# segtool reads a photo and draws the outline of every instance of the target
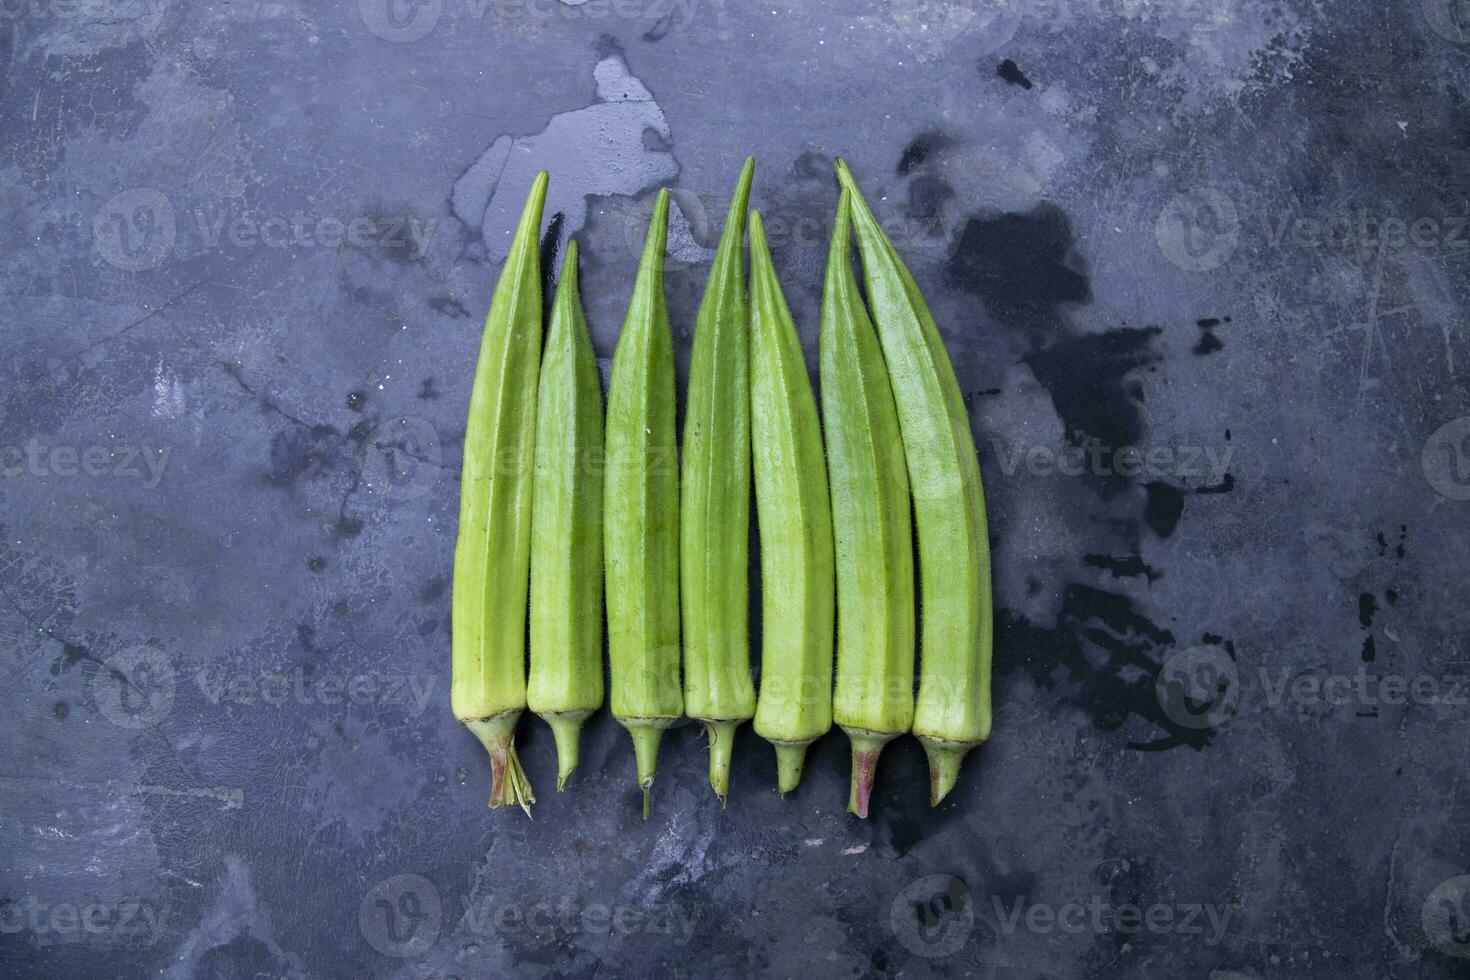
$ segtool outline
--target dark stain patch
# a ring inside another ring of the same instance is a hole
[[[1359,595],[1358,606],[1358,615],[1360,624],[1365,630],[1372,627],[1374,617],[1379,607],[1375,596],[1368,592],[1364,592]]]
[[[1396,605],[1399,595],[1398,591],[1394,589],[1389,589],[1385,591],[1385,599],[1390,607]]]
[[[1407,525],[1400,524],[1398,543],[1392,549],[1395,557],[1401,560],[1406,556],[1406,549]],[[1379,557],[1385,556],[1390,551],[1390,543],[1383,532],[1379,532],[1376,536],[1376,541],[1379,547]]]
[[[1119,447],[1139,445],[1144,430],[1139,406],[1144,401],[1141,386],[1128,378],[1131,372],[1154,363],[1158,356],[1151,345],[1160,332],[1159,327],[1123,327],[1099,333],[1073,335],[1023,356],[1039,383],[1048,391],[1072,444],[1080,445],[1091,438],[1102,444],[1104,465],[1109,472],[1112,453]]]
[[[347,617],[349,610],[348,603],[344,600],[339,599],[333,603],[331,610],[333,614],[339,617]]]
[[[1376,646],[1374,638],[1370,633],[1364,640],[1361,652],[1361,660],[1366,663],[1373,663],[1376,659]]]
[[[1204,332],[1192,347],[1192,353],[1198,356],[1206,356],[1224,349],[1223,343],[1214,333]]]
[[[351,410],[355,412],[362,412],[366,403],[366,398],[363,392],[354,390],[348,393],[346,397],[346,406]]]
[[[445,578],[441,576],[436,576],[427,583],[421,594],[421,601],[426,604],[435,602],[445,594],[447,583]]]
[[[280,487],[288,487],[301,477],[318,475],[335,469],[340,455],[336,449],[341,436],[334,427],[316,425],[307,427],[293,427],[283,430],[272,437],[267,483]]]
[[[1176,530],[1184,509],[1184,493],[1182,489],[1163,481],[1151,481],[1144,485],[1147,495],[1144,519],[1149,528],[1160,538],[1168,538]]]
[[[662,40],[677,23],[678,17],[678,5],[673,5],[670,10],[656,20],[650,28],[642,36],[643,41],[649,43],[656,43]]]
[[[944,273],[950,286],[978,296],[997,319],[1033,327],[1060,328],[1053,307],[1065,303],[1087,303],[1091,301],[1090,281],[1073,254],[1073,240],[1067,215],[1055,205],[1045,201],[1025,213],[1006,213],[993,217],[971,216],[966,222]]]
[[[562,230],[565,223],[565,213],[557,211],[551,218],[540,242],[540,259],[542,274],[543,311],[550,311],[555,288],[556,259],[561,249]]]
[[[343,516],[338,519],[333,528],[334,536],[340,539],[353,539],[360,535],[364,528],[364,522],[358,518]]]
[[[378,428],[379,420],[374,418],[358,420],[349,428],[345,435],[346,439],[354,444],[355,449],[360,452],[368,443],[372,435]]]
[[[806,180],[829,181],[833,179],[833,157],[812,151],[804,151],[796,159],[793,165],[793,175],[799,179]]]
[[[941,178],[928,175],[920,175],[912,179],[908,189],[908,201],[905,211],[905,217],[931,233],[938,234],[942,231],[943,210],[946,203],[956,195],[953,188]]]
[[[1107,571],[1113,576],[1119,578],[1144,576],[1150,584],[1162,576],[1162,572],[1146,564],[1138,554],[1115,556],[1099,554],[1086,554],[1083,559],[1086,565]]]
[[[314,573],[320,573],[326,566],[326,562],[321,556],[313,556],[307,560],[307,566],[310,571]]]
[[[62,670],[68,670],[84,661],[90,661],[101,664],[101,661],[97,660],[86,647],[76,643],[64,642],[61,661]]]
[[[906,175],[929,160],[933,154],[952,144],[952,139],[940,130],[928,130],[915,137],[905,148],[897,165],[897,174]]]
[[[1196,488],[1195,492],[1198,494],[1222,494],[1231,492],[1234,488],[1236,484],[1233,474],[1226,472],[1223,477],[1220,483],[1211,485],[1206,485]]]
[[[66,720],[69,714],[69,705],[63,701],[59,701],[53,704],[52,711],[53,717],[57,720],[62,721]]]
[[[996,74],[1007,83],[1020,86],[1024,89],[1029,90],[1033,88],[1033,84],[1012,59],[1004,59],[996,68]]]
[[[469,318],[469,309],[457,298],[451,296],[432,297],[427,303],[434,312],[455,318]]]
[[[972,408],[977,401],[982,398],[995,396],[1001,394],[1002,389],[998,388],[987,388],[963,393],[963,401],[967,408]]]
[[[418,391],[416,397],[422,400],[434,400],[440,397],[440,393],[437,388],[435,380],[431,375],[422,380]]]
[[[1191,350],[1196,356],[1205,356],[1223,349],[1224,345],[1214,331],[1222,323],[1231,323],[1231,318],[1227,316],[1222,318],[1216,318],[1210,317],[1197,320],[1197,325],[1202,333]]]
[[[1066,585],[1055,627],[1049,629],[1038,626],[1003,609],[998,611],[996,647],[1010,664],[1026,671],[1038,688],[1059,689],[1066,701],[1086,711],[1097,728],[1108,731],[1119,729],[1131,717],[1142,718],[1168,733],[1163,739],[1129,748],[1154,751],[1184,746],[1202,748],[1214,738],[1211,729],[1188,730],[1175,725],[1164,714],[1155,690],[1155,680],[1167,651],[1175,645],[1175,636],[1146,617],[1129,597],[1079,583]]]
[[[641,141],[644,149],[651,152],[660,153],[672,153],[674,145],[659,132],[651,127],[647,127],[642,132]]]
[[[1024,330],[1032,348],[1022,358],[1051,399],[1072,446],[1087,447],[1096,461],[1087,483],[1104,498],[1111,498],[1136,482],[1111,464],[1117,449],[1139,445],[1144,429],[1140,408],[1145,394],[1133,372],[1153,368],[1159,357],[1154,345],[1161,331],[1158,326],[1120,327],[1098,333],[1083,333],[1071,327],[1062,308],[1092,301],[1090,282],[1080,259],[1074,254],[1073,237],[1067,215],[1055,205],[1045,201],[1028,212],[969,217],[945,267],[945,280],[951,287],[978,297],[1001,325]]]

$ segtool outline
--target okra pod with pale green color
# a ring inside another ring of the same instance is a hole
[[[751,291],[751,426],[762,573],[762,659],[759,694],[754,722],[755,732],[774,744],[778,768],[778,791],[784,794],[799,784],[807,746],[831,729],[834,599],[833,537],[830,502],[820,425],[802,348],[775,273],[759,212],[750,212]]]
[[[937,804],[954,786],[965,753],[988,738],[991,726],[992,607],[988,542],[981,476],[967,412],[953,367],[935,322],[919,288],[857,188],[845,162],[836,161],[839,182],[851,194],[854,224],[866,280],[868,304],[877,328],[895,398],[918,533],[921,583],[921,636],[920,682],[913,727],[929,758],[932,804]]]
[[[912,536],[908,482],[896,409],[882,352],[853,274],[850,255],[850,191],[842,189],[826,269],[820,327],[820,381],[832,505],[836,559],[837,645],[833,716],[851,742],[852,768],[848,810],[866,818],[878,756],[887,741],[910,730],[914,714],[913,685],[915,635]]]
[[[680,612],[678,467],[675,428],[675,365],[663,283],[669,197],[665,189],[657,197],[634,289],[612,365],[605,434],[604,531],[612,713],[632,736],[646,820],[661,735],[684,712],[679,673]]]
[[[515,802],[528,812],[534,797],[514,748],[514,729],[526,703],[526,629],[536,405],[541,348],[542,318],[539,231],[549,175],[542,171],[534,180],[498,282],[484,328],[471,394],[464,446],[461,497],[452,593],[452,711],[483,743],[492,761],[491,808]]]
[[[602,628],[603,565],[601,452],[604,447],[601,384],[578,289],[578,244],[570,240],[552,307],[539,379],[531,529],[530,592],[530,671],[526,703],[552,727],[558,755],[558,791],[577,764],[582,723],[603,703]]]
[[[745,217],[755,160],[748,158],[739,177],[696,320],[686,400],[681,485],[681,578],[685,709],[690,717],[704,724],[709,744],[709,779],[722,804],[727,796],[732,748],[736,729],[755,714],[755,694],[750,672],[748,644],[748,559],[750,489],[749,310],[744,279],[743,249]]]

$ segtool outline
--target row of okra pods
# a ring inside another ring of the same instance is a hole
[[[606,406],[578,290],[576,241],[569,242],[547,325],[543,324],[540,228],[549,176],[541,172],[531,188],[487,317],[470,401],[453,584],[453,711],[487,748],[492,766],[491,806],[535,802],[514,746],[514,727],[526,706],[550,723],[557,745],[560,790],[577,764],[581,725],[604,702],[603,609],[605,600],[612,713],[632,737],[646,819],[662,731],[686,714],[706,726],[712,789],[725,800],[735,729],[747,719],[774,748],[780,793],[798,785],[808,745],[838,723],[853,747],[849,810],[866,817],[879,752],[891,738],[912,730],[928,754],[934,805],[954,786],[964,755],[989,736],[992,623],[988,545],[980,472],[966,408],[942,338],[920,290],[840,159],[835,162],[840,192],[825,276],[820,323],[820,416],[798,337],[771,259],[759,212],[749,211],[749,283],[744,262],[747,205],[755,164],[743,166],[697,316],[680,457],[676,443],[674,354],[663,284],[669,194],[659,192],[612,367]],[[760,542],[762,642],[758,692],[749,665],[747,569],[752,472]],[[923,629],[915,698],[916,585]],[[854,273],[849,239],[856,235],[866,293]]]

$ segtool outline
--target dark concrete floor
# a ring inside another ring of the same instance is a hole
[[[732,4],[717,0],[361,0],[357,3],[10,0],[0,4],[0,290],[6,311],[0,377],[0,971],[13,976],[275,977],[641,975],[1324,978],[1461,977],[1470,948],[1470,794],[1463,761],[1470,725],[1469,143],[1470,13],[1454,0],[1008,0],[979,14],[960,2]],[[743,732],[727,811],[708,792],[700,732],[686,724],[666,738],[651,821],[642,823],[627,739],[604,712],[591,722],[573,785],[555,794],[552,739],[539,720],[523,724],[521,757],[541,794],[534,818],[486,808],[488,760],[448,710],[449,589],[466,400],[484,311],[531,173],[549,168],[561,235],[580,239],[587,312],[604,370],[614,346],[654,188],[676,188],[668,294],[683,372],[695,310],[734,175],[747,152],[759,158],[754,194],[814,369],[818,289],[835,194],[831,158],[846,156],[931,301],[965,390],[987,485],[996,577],[996,729],[943,807],[927,808],[922,751],[908,738],[886,751],[871,821],[845,815],[847,743],[836,731],[816,746],[800,791],[778,799],[770,747]]]

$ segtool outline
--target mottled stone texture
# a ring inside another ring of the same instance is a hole
[[[15,0],[0,6],[0,284],[5,322],[0,374],[0,972],[16,976],[829,976],[1423,978],[1461,976],[1470,942],[1470,798],[1463,751],[1470,734],[1470,399],[1467,388],[1470,19],[1454,0],[1044,0],[741,4],[710,0],[363,0],[345,3]],[[905,738],[884,753],[870,822],[846,815],[847,743],[835,732],[814,747],[801,789],[778,799],[770,747],[742,731],[726,811],[708,790],[701,732],[686,724],[667,736],[646,825],[626,737],[603,712],[588,725],[579,772],[558,795],[550,731],[528,718],[520,754],[540,797],[534,816],[487,810],[488,760],[448,710],[449,588],[464,415],[482,318],[530,174],[551,169],[547,254],[572,233],[584,248],[583,291],[599,359],[611,357],[655,187],[674,187],[668,295],[683,376],[696,306],[733,180],[745,153],[759,156],[754,192],[813,368],[821,265],[836,197],[831,158],[845,156],[932,303],[966,393],[989,493],[997,604],[996,728],[942,808],[927,808],[922,751]]]

